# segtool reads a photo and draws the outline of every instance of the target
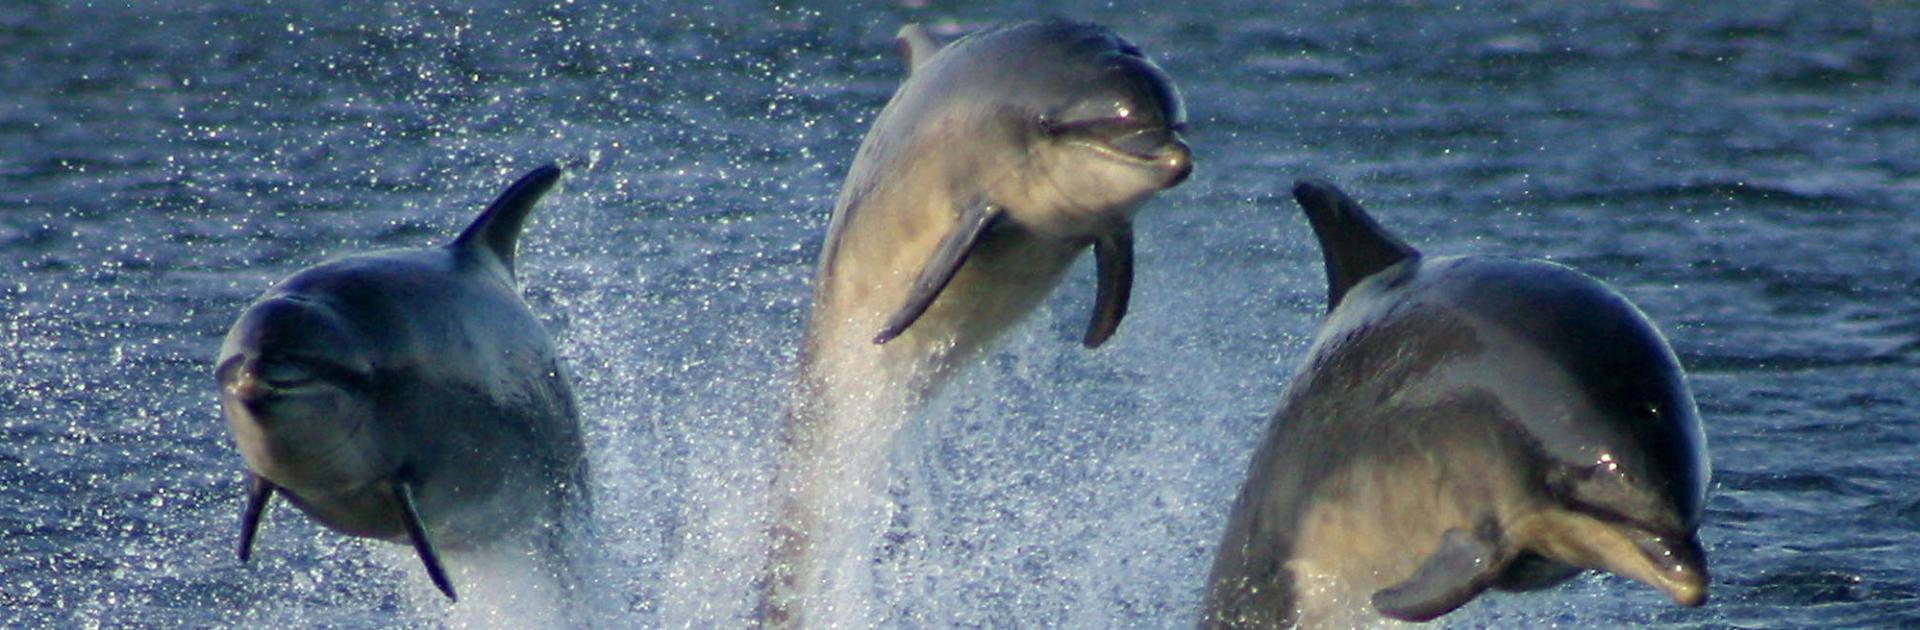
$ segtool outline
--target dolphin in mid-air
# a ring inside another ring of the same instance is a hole
[[[1681,367],[1665,338],[1639,309],[1605,284],[1568,267],[1543,261],[1487,256],[1428,258],[1382,227],[1342,191],[1324,183],[1302,182],[1294,191],[1322,247],[1329,281],[1328,313],[1254,455],[1215,558],[1200,624],[1203,628],[1348,627],[1388,618],[1422,622],[1450,612],[1490,589],[1529,590],[1550,587],[1588,568],[1608,572],[1653,586],[1681,606],[1698,606],[1708,595],[1707,559],[1697,536],[1710,473],[1704,433]]]
[[[450,599],[457,598],[438,549],[478,549],[516,536],[547,548],[587,505],[587,464],[575,400],[549,337],[520,295],[514,273],[514,247],[530,210],[563,173],[549,164],[516,181],[449,245],[439,248],[392,250],[345,257],[305,269],[275,285],[240,316],[222,343],[217,362],[220,406],[247,467],[248,490],[238,554],[246,561],[271,497],[282,496],[320,524],[341,534],[411,544],[435,585]]]
[[[1092,248],[1098,280],[1094,309],[1082,343],[1097,347],[1113,334],[1127,310],[1133,263],[1132,216],[1149,197],[1184,180],[1192,170],[1190,152],[1180,136],[1185,111],[1173,82],[1132,44],[1096,24],[1049,20],[994,26],[942,46],[916,25],[903,28],[896,39],[909,73],[864,138],[835,206],[817,270],[795,389],[782,430],[784,454],[776,475],[773,553],[764,578],[760,617],[765,624],[800,624],[796,612],[829,578],[815,557],[850,545],[836,524],[849,496],[871,495],[858,489],[882,467],[886,446],[912,414],[982,348],[1029,313],[1051,292],[1076,258]]]

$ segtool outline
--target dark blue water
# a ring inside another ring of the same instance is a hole
[[[1615,284],[1663,326],[1691,373],[1716,468],[1703,536],[1715,571],[1711,603],[1677,610],[1647,587],[1593,574],[1550,592],[1482,598],[1446,620],[1460,626],[1895,627],[1920,621],[1920,6],[1905,2],[1590,3],[1258,2],[1060,3],[1058,13],[1105,22],[1147,50],[1184,88],[1199,173],[1141,214],[1135,307],[1116,339],[1095,353],[1075,344],[1093,291],[1090,264],[953,388],[890,452],[903,514],[877,548],[872,598],[889,626],[1183,627],[1191,623],[1218,533],[1258,433],[1312,330],[1324,293],[1318,251],[1286,192],[1296,177],[1332,178],[1429,253],[1518,253],[1563,261]],[[0,623],[30,627],[536,625],[536,619],[472,596],[449,609],[399,547],[340,539],[284,508],[270,516],[252,566],[235,560],[241,463],[216,412],[210,362],[227,325],[272,280],[336,254],[445,241],[511,178],[542,160],[568,159],[576,171],[543,206],[521,247],[522,282],[570,363],[589,425],[610,618],[635,627],[744,625],[775,423],[829,206],[861,135],[899,78],[890,36],[903,22],[922,21],[943,37],[1033,12],[1023,3],[827,4],[736,2],[706,8],[481,2],[442,7],[364,3],[64,3],[12,0],[0,14],[0,570]],[[501,577],[467,568],[466,582]]]

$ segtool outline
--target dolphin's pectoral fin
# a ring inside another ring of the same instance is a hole
[[[877,344],[884,344],[900,335],[920,317],[950,282],[983,236],[1004,213],[983,201],[968,206],[962,210],[952,230],[938,245],[909,288],[905,303],[891,316],[873,341]]]
[[[238,556],[242,564],[250,560],[252,546],[266,509],[275,490],[275,486],[263,477],[250,471],[246,473],[248,488],[247,503],[242,513],[241,532],[238,550]]]
[[[896,48],[909,75],[943,47],[918,24],[909,24],[902,27],[897,33],[895,40]]]
[[[1360,205],[1338,188],[1325,182],[1305,180],[1296,183],[1293,194],[1305,213],[1321,247],[1328,277],[1328,311],[1334,310],[1348,290],[1361,281],[1406,259],[1419,257],[1419,252],[1375,221]]]
[[[1408,622],[1424,622],[1448,613],[1463,605],[1491,586],[1497,578],[1501,567],[1497,560],[1497,550],[1489,543],[1458,529],[1450,529],[1444,534],[1436,551],[1426,559],[1410,578],[1374,593],[1372,602],[1377,611],[1388,617]]]
[[[1133,274],[1133,238],[1130,224],[1124,222],[1116,228],[1100,236],[1095,240],[1094,249],[1098,277],[1095,309],[1083,341],[1085,348],[1098,348],[1116,331],[1128,308]]]
[[[436,587],[452,601],[458,601],[457,596],[427,533],[426,528],[418,512],[412,493],[411,483],[403,481],[395,481],[391,483],[396,504],[400,510],[403,523],[413,546],[421,559],[430,578]]]

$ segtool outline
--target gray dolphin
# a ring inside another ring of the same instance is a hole
[[[903,421],[971,356],[1038,305],[1082,251],[1093,248],[1098,278],[1096,303],[1083,343],[1092,348],[1110,338],[1126,312],[1132,274],[1131,216],[1151,194],[1178,184],[1191,172],[1190,152],[1178,134],[1185,120],[1181,99],[1169,78],[1133,46],[1097,24],[1050,20],[1000,26],[976,32],[943,47],[917,26],[905,26],[896,39],[909,74],[877,118],[857,153],[834,210],[815,278],[795,394],[782,429],[786,452],[775,482],[779,513],[762,614],[769,623],[782,623],[800,594],[821,580],[807,557],[831,535],[829,514],[875,465]]]
[[[1639,309],[1602,283],[1567,267],[1542,261],[1483,256],[1428,259],[1382,227],[1333,185],[1303,181],[1294,192],[1323,248],[1329,281],[1329,311],[1256,452],[1215,557],[1201,627],[1351,626],[1378,615],[1420,622],[1446,614],[1490,588],[1525,591],[1555,585],[1585,569],[1602,570],[1648,584],[1685,607],[1703,603],[1708,587],[1706,560],[1697,536],[1710,470],[1704,435],[1680,365],[1664,338]]]
[[[248,495],[238,554],[248,560],[256,532],[272,496],[280,494],[322,525],[346,535],[410,543],[435,584],[450,599],[457,598],[435,547],[475,549],[516,534],[553,535],[586,504],[586,465],[577,407],[550,340],[519,294],[512,269],[515,245],[525,220],[539,198],[563,175],[559,167],[547,164],[516,181],[449,245],[439,248],[384,251],[340,258],[302,271],[278,283],[244,312],[222,343],[216,368],[221,409],[247,466]]]

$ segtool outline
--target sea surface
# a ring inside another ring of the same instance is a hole
[[[747,622],[777,422],[833,197],[863,133],[902,75],[891,35],[917,21],[945,40],[987,24],[1042,15],[1029,2],[460,2],[5,2],[0,13],[0,625],[10,627],[543,627],[551,618],[475,595],[449,606],[404,547],[331,535],[282,503],[268,518],[251,565],[235,559],[243,465],[217,412],[212,365],[220,338],[245,305],[278,278],[338,254],[444,243],[511,179],[547,160],[573,167],[527,229],[518,260],[525,294],[558,342],[584,409],[596,492],[602,627],[743,627]],[[1043,309],[1003,339],[896,441],[888,455],[901,516],[874,550],[870,616],[890,627],[1182,628],[1192,625],[1213,549],[1257,438],[1312,333],[1325,295],[1320,255],[1288,189],[1300,177],[1334,180],[1427,253],[1529,255],[1569,264],[1613,284],[1661,325],[1687,368],[1711,446],[1714,482],[1701,534],[1713,565],[1712,601],[1682,610],[1641,584],[1590,573],[1554,590],[1483,597],[1442,621],[1454,627],[1914,627],[1920,624],[1920,5],[1909,1],[1058,2],[1045,12],[1104,23],[1142,47],[1184,91],[1198,172],[1140,213],[1134,306],[1114,341],[1093,352],[1076,343],[1094,294],[1091,261],[1082,261]],[[472,584],[511,576],[460,566],[455,580]]]

